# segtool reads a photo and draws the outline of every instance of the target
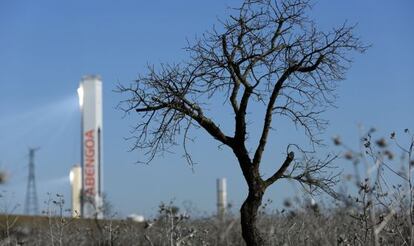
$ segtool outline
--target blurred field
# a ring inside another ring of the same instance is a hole
[[[103,245],[172,246],[179,246],[188,245],[201,246],[214,245],[233,246],[244,245],[241,235],[240,222],[237,216],[229,215],[222,219],[214,217],[192,218],[187,214],[179,212],[168,207],[162,207],[157,218],[141,223],[123,220],[100,220],[76,219],[61,217],[0,215],[1,240],[0,245]],[[270,214],[262,212],[259,219],[259,227],[269,245],[368,245],[372,244],[372,227],[363,227],[367,223],[364,218],[354,219],[359,214],[363,214],[355,206],[341,207],[332,210],[321,207],[303,205],[290,205],[281,211],[276,211]],[[403,245],[408,242],[409,234],[407,222],[399,214],[395,214],[388,222],[381,233],[380,245]],[[380,219],[383,214],[379,214]]]
[[[0,214],[0,232],[1,238],[0,245],[112,245],[106,241],[114,240],[117,231],[121,228],[137,231],[142,231],[144,224],[125,220],[101,220],[74,218],[66,217],[42,216],[10,215]]]

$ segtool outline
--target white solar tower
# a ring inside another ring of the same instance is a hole
[[[226,179],[224,178],[220,178],[218,179],[217,180],[217,214],[219,218],[224,219],[225,213],[226,215],[227,203],[227,188]]]
[[[82,173],[80,165],[77,165],[73,166],[70,172],[71,194],[72,192],[72,217],[77,217],[81,216],[81,201],[82,181]]]
[[[81,81],[78,90],[79,100],[81,111],[81,157],[82,177],[81,216],[84,218],[103,218],[102,207],[102,153],[102,82],[99,76],[84,76]]]

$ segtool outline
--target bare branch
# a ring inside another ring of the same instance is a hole
[[[286,0],[282,1],[266,0],[246,0],[240,8],[235,8],[228,18],[220,21],[222,27],[220,32],[214,28],[186,46],[190,59],[177,65],[161,65],[158,69],[148,66],[148,73],[139,77],[135,84],[130,87],[120,87],[121,92],[129,93],[131,97],[122,103],[126,112],[137,112],[142,118],[134,130],[137,134],[135,148],[143,148],[149,151],[151,158],[177,144],[176,138],[180,136],[189,139],[189,127],[200,127],[220,143],[230,147],[238,159],[246,179],[261,182],[259,168],[271,130],[281,128],[273,123],[275,117],[284,117],[303,130],[313,146],[322,142],[318,137],[328,122],[321,117],[322,113],[334,103],[336,96],[334,92],[338,83],[342,79],[352,60],[349,56],[349,52],[364,52],[367,48],[354,34],[355,27],[344,24],[330,31],[318,30],[313,22],[305,15],[311,4],[306,0]],[[216,116],[209,110],[210,104],[221,99],[234,114],[234,134],[223,133]],[[268,181],[271,183],[280,178],[292,161],[288,153],[286,161]],[[253,136],[250,127],[256,127],[261,124],[260,135]],[[252,110],[264,106],[265,114],[261,116]],[[185,157],[191,163],[187,147],[184,147]]]
[[[291,163],[294,159],[294,152],[289,152],[284,162],[281,166],[276,172],[276,173],[269,178],[265,181],[267,186],[268,186],[272,185],[275,181],[281,178]]]

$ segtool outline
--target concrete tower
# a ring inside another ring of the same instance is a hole
[[[217,214],[219,218],[223,219],[226,213],[227,205],[227,190],[226,179],[224,178],[221,178],[217,179]]]
[[[80,166],[81,165],[76,165],[74,166],[73,166],[70,172],[71,194],[72,192],[72,217],[79,217],[81,212],[81,200],[82,180],[82,170]]]
[[[85,218],[103,218],[102,207],[102,124],[102,82],[99,76],[84,76],[81,81],[78,89],[79,101],[81,109],[81,156],[82,178],[81,212],[81,216]]]

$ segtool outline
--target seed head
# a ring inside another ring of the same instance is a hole
[[[379,147],[383,148],[387,146],[386,140],[383,138],[382,138],[378,140],[377,139],[376,143]]]
[[[339,136],[335,136],[333,139],[334,144],[337,146],[341,145],[342,144],[341,140]]]

